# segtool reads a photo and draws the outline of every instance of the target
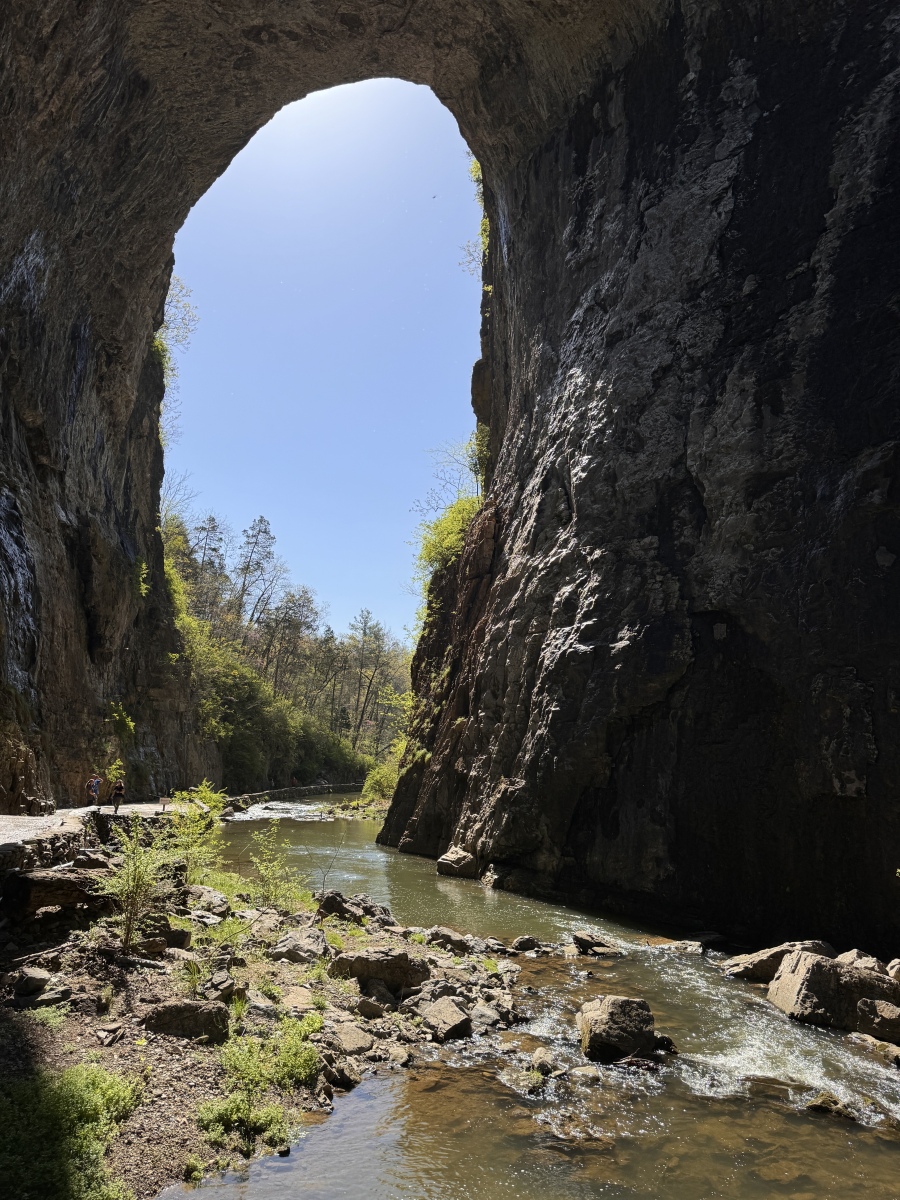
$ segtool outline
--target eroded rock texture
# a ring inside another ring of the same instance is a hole
[[[156,426],[162,379],[150,346],[167,285],[173,236],[193,203],[277,108],[317,88],[387,74],[429,84],[451,109],[484,168],[493,238],[486,283],[483,360],[474,374],[473,404],[492,430],[491,490],[457,569],[435,583],[435,613],[417,656],[418,740],[382,837],[431,856],[456,844],[512,885],[790,935],[887,941],[897,928],[892,877],[900,856],[895,797],[900,710],[896,627],[900,546],[897,513],[898,234],[897,73],[898,4],[824,0],[533,0],[296,0],[226,0],[213,4],[11,0],[0,19],[0,210],[0,514],[4,715],[0,807],[31,789],[72,796],[99,741],[111,699],[137,718],[149,790],[196,773],[210,758],[195,737],[155,530],[161,459]]]

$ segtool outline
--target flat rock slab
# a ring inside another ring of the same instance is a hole
[[[829,958],[834,958],[835,953],[832,947],[824,942],[812,940],[788,942],[752,953],[733,957],[722,964],[722,971],[729,976],[755,982],[770,983],[774,978],[785,957],[796,951],[804,951]]]
[[[374,1044],[374,1038],[351,1022],[344,1022],[336,1026],[333,1036],[335,1041],[339,1046],[342,1052],[347,1055],[359,1055],[371,1050]]]
[[[303,987],[291,987],[284,990],[281,1002],[286,1009],[301,1012],[306,1012],[314,1009],[314,996],[310,989]]]
[[[91,907],[102,906],[109,903],[102,894],[103,882],[96,872],[76,869],[60,870],[39,869],[7,876],[3,885],[3,904],[15,912],[32,913],[43,907],[58,906],[67,909],[83,904]]]

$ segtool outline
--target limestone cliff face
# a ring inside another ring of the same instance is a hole
[[[561,129],[491,188],[491,300],[474,404],[493,432],[496,461],[489,499],[458,565],[455,596],[438,580],[434,622],[417,660],[418,740],[382,837],[402,849],[432,855],[460,845],[507,885],[746,931],[822,932],[892,944],[898,930],[900,671],[897,614],[900,609],[900,309],[898,12],[887,6],[681,6],[621,68],[600,71]]]
[[[149,788],[168,786],[202,763],[163,581],[157,532],[159,369],[150,347],[167,283],[173,237],[191,206],[278,107],[317,88],[387,74],[429,84],[454,113],[485,174],[492,240],[475,408],[492,430],[490,493],[458,565],[440,581],[434,619],[417,657],[420,741],[382,836],[404,849],[434,855],[458,844],[511,884],[741,928],[889,939],[898,932],[893,873],[899,863],[898,496],[898,33],[900,4],[859,0],[488,0],[224,0],[218,4],[11,0],[0,19],[0,386],[1,806],[32,790],[71,796],[101,739],[111,699],[139,722]],[[146,563],[149,594],[133,584]]]

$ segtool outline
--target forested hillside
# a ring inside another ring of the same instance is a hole
[[[225,786],[232,792],[310,783],[322,778],[338,783],[362,778],[376,762],[385,758],[401,727],[409,684],[409,650],[364,608],[343,635],[331,629],[311,589],[291,581],[267,519],[261,515],[238,537],[213,513],[194,519],[176,505],[168,505],[161,516],[168,582],[187,659],[198,730],[216,742],[222,754]]]

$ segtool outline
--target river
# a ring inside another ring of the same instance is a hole
[[[521,957],[519,1004],[530,1020],[507,1032],[433,1049],[432,1058],[409,1069],[368,1076],[353,1093],[336,1097],[333,1116],[313,1119],[288,1158],[255,1160],[243,1174],[207,1180],[199,1188],[213,1200],[488,1200],[592,1200],[596,1197],[642,1200],[760,1200],[783,1196],[792,1200],[896,1200],[900,1195],[900,1141],[893,1122],[900,1119],[900,1074],[841,1035],[797,1025],[767,1004],[758,988],[722,977],[715,956],[692,957],[660,946],[656,930],[435,875],[435,864],[374,845],[378,824],[365,821],[285,819],[280,827],[293,844],[298,869],[317,888],[326,870],[328,888],[367,892],[406,925],[443,925],[508,942],[525,932],[555,943],[586,923],[627,952],[614,962]],[[549,1045],[563,1066],[581,1064],[573,1013],[585,999],[602,992],[641,996],[650,1003],[659,1030],[672,1036],[680,1051],[657,1073],[604,1067],[599,1082],[553,1080],[540,1095],[527,1095],[517,1074],[538,1045]],[[802,1106],[823,1089],[831,1092],[861,1117],[861,1123],[805,1112]],[[229,826],[230,858],[240,863],[257,822],[250,816]],[[267,814],[312,817],[321,805],[268,807]],[[166,1200],[187,1194],[183,1185],[165,1191]]]

